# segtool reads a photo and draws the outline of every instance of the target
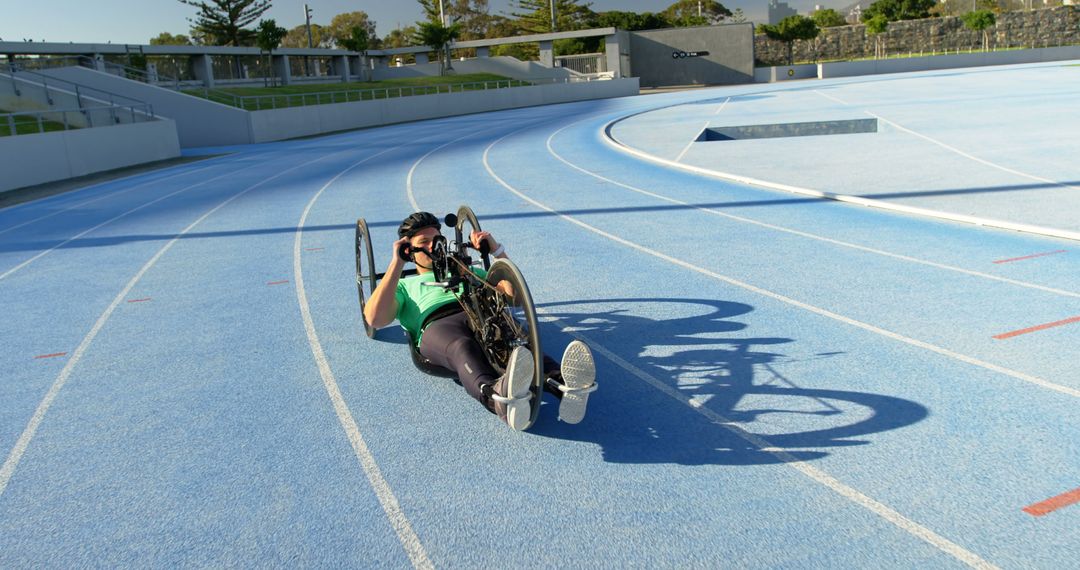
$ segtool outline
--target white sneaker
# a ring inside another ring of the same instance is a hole
[[[595,363],[591,352],[586,344],[575,339],[569,344],[564,352],[560,366],[563,383],[559,388],[563,393],[560,403],[559,412],[560,419],[566,423],[575,424],[581,422],[585,415],[589,394],[597,388],[595,381]]]
[[[533,356],[526,346],[513,349],[505,373],[496,383],[491,397],[497,414],[503,420],[513,429],[517,431],[523,430],[528,426],[531,415],[531,395],[530,388],[532,383],[534,368]]]

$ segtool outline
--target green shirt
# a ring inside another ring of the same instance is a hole
[[[433,271],[403,278],[398,281],[395,293],[398,308],[396,317],[400,324],[415,341],[419,347],[422,334],[421,326],[426,318],[437,309],[449,303],[457,303],[456,295],[461,293],[460,285],[456,290],[445,290],[439,287],[423,286],[422,283],[436,281]],[[474,267],[470,269],[481,278],[486,278],[488,272],[479,267]]]

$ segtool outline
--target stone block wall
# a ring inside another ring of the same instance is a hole
[[[887,30],[877,38],[867,33],[864,24],[823,29],[816,40],[795,42],[793,48],[794,63],[800,63],[873,58],[875,51],[875,41],[880,40],[887,55],[982,49],[982,33],[965,28],[960,17],[945,17],[889,23]],[[1027,11],[1005,12],[997,15],[997,24],[988,30],[990,48],[1042,47],[1080,44],[1080,5]],[[755,64],[759,66],[787,65],[787,45],[758,34],[755,38]]]

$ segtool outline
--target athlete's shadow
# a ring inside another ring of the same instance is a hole
[[[547,394],[540,419],[529,432],[542,436],[594,442],[601,446],[606,461],[619,463],[762,464],[819,458],[829,454],[821,449],[869,443],[857,437],[907,426],[925,418],[928,410],[917,403],[894,397],[855,391],[801,387],[783,374],[781,369],[828,370],[819,360],[833,358],[842,352],[816,353],[796,361],[773,349],[796,341],[786,338],[748,338],[737,333],[747,326],[735,319],[753,310],[745,304],[693,299],[610,299],[539,305],[543,317],[556,317],[542,325],[546,351],[554,357],[570,339],[560,330],[574,331],[592,345],[597,359],[600,389],[591,396],[587,417],[579,426],[557,421],[557,401]],[[597,312],[574,312],[574,305],[587,303],[619,307]]]

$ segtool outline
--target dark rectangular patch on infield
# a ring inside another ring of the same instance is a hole
[[[697,142],[708,141],[749,140],[754,139],[852,134],[878,132],[878,118],[873,118],[861,119],[756,125],[713,127],[706,128],[699,135]]]

